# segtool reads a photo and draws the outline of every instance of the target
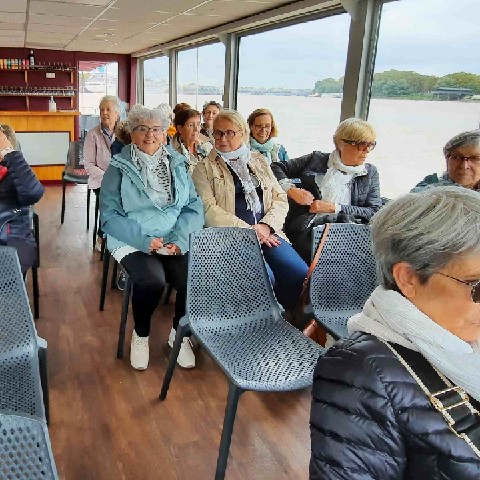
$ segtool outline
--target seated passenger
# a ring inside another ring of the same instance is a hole
[[[426,177],[411,191],[418,192],[426,188],[439,186],[452,185],[456,185],[475,190],[480,190],[480,130],[473,130],[460,133],[449,140],[444,147],[443,151],[446,161],[446,166],[447,170],[439,177],[436,173]]]
[[[218,114],[222,109],[221,105],[214,101],[209,101],[204,104],[202,112],[204,123],[202,124],[202,128],[200,132],[203,135],[209,140],[212,145],[214,145],[214,139],[212,135],[213,131],[213,124],[214,120]]]
[[[215,118],[213,135],[215,139],[215,147],[204,161],[198,163],[193,173],[193,179],[198,192],[204,202],[206,226],[254,228],[257,234],[275,291],[278,301],[287,309],[293,308],[298,302],[308,267],[285,239],[282,229],[288,206],[286,195],[274,177],[265,158],[261,154],[251,152],[245,144],[248,134],[248,126],[239,113],[231,110],[224,110]]]
[[[133,144],[124,146],[121,152],[113,157],[103,180],[100,195],[100,206],[102,225],[107,235],[107,245],[115,259],[119,261],[133,281],[132,305],[135,327],[132,335],[130,359],[133,367],[139,370],[147,369],[149,357],[149,336],[151,316],[157,306],[165,284],[170,283],[177,291],[173,324],[167,344],[172,348],[178,322],[185,312],[185,302],[189,240],[190,233],[202,229],[204,222],[203,205],[195,190],[192,180],[185,167],[186,159],[164,143],[169,120],[164,112],[135,105],[128,115],[127,123]],[[178,361],[183,368],[192,368],[195,364],[195,358],[188,338],[184,338]]]
[[[188,159],[188,167],[191,174],[196,164],[204,159],[212,149],[212,145],[208,142],[202,142],[200,138],[201,120],[200,114],[197,110],[191,109],[183,109],[176,114],[174,121],[176,130],[176,134],[171,141],[171,147]]]
[[[128,132],[127,123],[126,121],[122,121],[117,124],[115,131],[115,139],[111,146],[111,154],[112,156],[120,153],[124,146],[131,143],[130,133]]]
[[[480,232],[480,206],[477,193],[453,187],[442,187],[415,194],[408,194],[387,204],[372,220],[373,245],[380,283],[365,304],[363,312],[352,317],[348,322],[349,338],[336,343],[317,363],[312,391],[310,480],[371,479],[406,480],[429,479],[476,480],[480,478],[479,437],[469,426],[479,428],[480,390]],[[476,451],[454,432],[470,434],[476,441]],[[445,396],[437,393],[453,386],[462,391],[463,398],[453,389]],[[468,397],[475,416],[464,401]]]
[[[169,120],[169,126],[166,133],[167,133],[166,140],[166,144],[170,144],[171,140],[176,133],[175,127],[173,121],[174,115],[173,111],[171,107],[168,103],[161,103],[157,106],[157,110],[162,110],[168,116]]]
[[[24,158],[21,151],[16,151],[17,143],[13,128],[7,125],[0,125],[0,245],[9,246],[16,248],[20,263],[21,270],[24,275],[37,261],[37,249],[31,226],[30,211],[28,207],[38,202],[44,194],[44,188]]]
[[[266,157],[269,163],[276,162],[284,162],[288,160],[288,156],[285,148],[274,141],[274,137],[278,137],[278,131],[275,120],[272,113],[267,109],[261,108],[263,109],[258,109],[251,113],[247,120],[250,128],[250,147],[252,151],[259,152]]]
[[[365,162],[369,152],[375,148],[376,133],[373,127],[363,119],[349,118],[340,123],[333,137],[335,150],[329,154],[315,151],[310,154],[283,162],[272,163],[271,168],[279,182],[287,193],[290,203],[290,210],[286,220],[285,231],[295,248],[306,262],[310,263],[311,251],[311,227],[314,221],[321,224],[322,215],[343,213],[354,217],[361,222],[367,222],[382,205],[377,167]],[[294,178],[301,178],[303,188],[297,188],[290,182]],[[315,218],[315,214],[322,214]]]
[[[104,96],[100,101],[100,125],[88,131],[84,143],[83,151],[84,161],[84,167],[88,174],[88,188],[92,190],[98,198],[98,196],[103,176],[109,164],[111,156],[111,146],[115,139],[115,128],[119,119],[121,110],[119,97],[111,96]],[[101,247],[103,235],[101,228],[97,229],[97,238],[95,248],[97,251],[101,251]]]

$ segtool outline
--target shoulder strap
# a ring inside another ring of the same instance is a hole
[[[387,346],[397,357],[427,396],[434,408],[442,414],[450,430],[457,436],[462,439],[472,448],[476,455],[480,458],[480,414],[470,402],[468,394],[460,387],[454,385],[441,373],[437,370],[420,354],[397,344],[393,347],[390,343],[383,341]],[[415,367],[415,372],[412,367],[413,363]]]

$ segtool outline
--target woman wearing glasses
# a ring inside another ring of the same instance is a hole
[[[341,213],[355,217],[357,221],[367,222],[382,205],[377,167],[365,162],[370,151],[374,149],[376,144],[376,132],[368,122],[354,118],[349,118],[340,123],[333,137],[335,148],[330,154],[316,151],[304,156],[284,162],[272,163],[271,168],[280,184],[287,193],[291,207],[286,220],[285,231],[295,248],[306,262],[311,262],[311,229],[313,214],[336,214]],[[290,180],[294,178],[300,178],[303,188],[296,188]]]
[[[443,150],[446,161],[446,166],[447,170],[440,176],[433,174],[428,176],[418,184],[412,191],[417,192],[430,187],[450,185],[456,185],[475,190],[480,190],[480,130],[473,130],[460,133],[449,140]]]
[[[271,112],[267,109],[262,108],[256,110],[251,113],[247,120],[250,130],[250,147],[252,151],[259,152],[266,157],[269,163],[276,162],[284,162],[288,160],[287,152],[283,146],[275,142],[274,137],[278,137],[278,132],[275,120]]]
[[[278,300],[287,309],[293,308],[298,302],[304,280],[308,267],[286,240],[282,230],[288,207],[287,196],[274,177],[267,161],[261,154],[250,151],[245,143],[248,137],[248,125],[238,112],[224,109],[215,119],[213,133],[216,146],[203,162],[198,163],[193,173],[193,179],[198,192],[204,202],[206,226],[254,228],[261,244],[268,271]]]
[[[107,246],[116,260],[120,262],[133,281],[132,305],[135,327],[132,335],[130,359],[133,367],[139,370],[147,369],[149,358],[149,343],[150,321],[166,283],[173,285],[177,292],[173,324],[167,344],[172,348],[178,322],[185,312],[185,302],[189,238],[190,233],[202,229],[204,222],[203,206],[185,166],[186,158],[165,144],[166,131],[169,126],[168,114],[164,110],[148,109],[140,105],[135,105],[128,115],[127,128],[131,136],[131,144],[125,146],[119,154],[113,156],[103,179],[100,194],[100,209],[102,226],[107,235]],[[195,358],[188,338],[184,338],[177,362],[184,368],[195,367]]]
[[[371,479],[406,480],[429,479],[449,479],[476,480],[480,478],[480,316],[480,203],[476,192],[455,187],[442,187],[406,195],[387,204],[372,220],[373,247],[381,286],[375,289],[361,312],[348,321],[349,338],[337,343],[317,362],[312,391],[310,480]]]

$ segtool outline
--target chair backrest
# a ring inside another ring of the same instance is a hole
[[[17,414],[12,415],[0,410],[0,478],[5,479],[9,478],[54,480],[59,479],[53,456],[47,428],[44,420]]]
[[[82,140],[70,142],[68,151],[67,156],[67,160],[65,166],[65,173],[69,175],[74,176],[83,177],[88,176],[84,168],[84,164],[83,149],[84,142]]]
[[[311,276],[310,289],[310,302],[316,317],[334,337],[343,337],[347,335],[346,324],[349,317],[361,311],[366,300],[377,285],[377,278],[375,260],[373,256],[371,241],[371,227],[367,225],[341,223],[332,224],[319,260]],[[315,251],[324,229],[324,225],[314,228],[313,235],[313,249]]]
[[[208,228],[192,234],[190,240],[189,266],[187,296],[187,313],[193,329],[197,326],[208,327],[230,326],[236,324],[242,324],[252,321],[259,321],[274,316],[280,319],[281,309],[276,300],[269,280],[260,246],[254,229],[226,227],[224,228]]]
[[[44,410],[39,372],[37,336],[24,283],[16,250],[10,247],[0,247],[0,405],[0,409],[26,413],[44,418],[45,414]]]

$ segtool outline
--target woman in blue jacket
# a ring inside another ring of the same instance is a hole
[[[24,158],[21,151],[16,151],[17,145],[14,129],[6,125],[0,125],[0,245],[7,245],[16,248],[23,275],[37,260],[37,250],[35,240],[31,229],[30,206],[38,202],[44,194],[44,188]]]
[[[163,111],[156,109],[151,110],[136,104],[130,111],[127,121],[127,128],[131,135],[132,144],[125,146],[119,154],[114,155],[103,179],[100,194],[100,210],[103,230],[107,233],[108,248],[133,280],[132,306],[135,325],[132,337],[130,358],[132,366],[139,370],[147,369],[149,357],[148,342],[151,316],[158,304],[162,290],[167,282],[174,286],[177,292],[173,325],[167,342],[172,348],[179,320],[185,313],[185,301],[188,259],[187,255],[189,234],[203,228],[204,220],[203,204],[197,194],[186,165],[186,158],[165,145],[166,133],[169,123]],[[179,366],[190,368],[195,367],[195,358],[188,338],[184,338],[178,359]]]

